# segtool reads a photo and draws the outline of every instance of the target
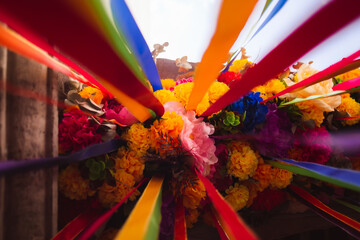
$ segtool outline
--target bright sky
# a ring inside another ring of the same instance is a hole
[[[199,62],[208,45],[215,28],[216,22],[221,0],[126,0],[151,50],[152,50],[155,43],[160,43],[169,42],[166,52],[161,54],[160,57],[175,59],[187,55],[189,61]],[[293,30],[325,4],[329,0],[288,0],[286,4],[264,29],[254,37],[252,41],[245,45],[247,52],[251,57],[251,60],[257,62],[263,57]],[[314,61],[313,66],[321,70],[360,49],[360,17],[357,20],[327,40],[310,52],[300,60],[304,62],[310,61]],[[234,45],[233,51],[244,45],[244,40],[248,34],[250,29],[259,17],[266,0],[259,0],[257,5],[247,24],[241,33],[238,40]],[[265,19],[277,1],[274,0],[267,11],[262,18]],[[262,21],[260,21],[257,26],[261,25]],[[236,14],[236,8],[233,13]],[[312,36],[303,36],[306,38]]]

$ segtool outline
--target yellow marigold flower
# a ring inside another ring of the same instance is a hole
[[[306,101],[302,102],[296,103],[297,107],[298,107],[302,114],[302,120],[306,121],[307,120],[313,119],[317,127],[321,127],[320,126],[324,119],[324,111],[318,108],[310,101]]]
[[[175,85],[174,92],[175,96],[184,107],[188,110],[195,110],[198,116],[202,114],[210,105],[209,101],[209,97],[208,93],[206,93],[202,100],[198,105],[196,109],[187,109],[187,106],[194,84],[193,82],[189,82],[187,83],[180,84],[176,86]]]
[[[259,191],[262,191],[270,185],[270,182],[272,177],[271,172],[272,166],[268,164],[259,164],[253,177],[254,179],[258,181],[258,182]]]
[[[292,179],[292,172],[282,169],[277,168],[273,168],[271,169],[271,173],[272,179],[271,177],[270,185],[275,188],[279,188],[280,189],[285,188],[291,183]]]
[[[145,167],[144,161],[141,157],[142,155],[138,152],[130,150],[126,150],[122,147],[121,150],[119,154],[119,157],[115,159],[115,168],[118,169],[124,169],[125,171],[133,176],[136,182],[140,181],[142,179],[143,175],[143,171]]]
[[[231,146],[237,150],[232,150],[232,151],[227,163],[227,169],[229,174],[239,178],[239,180],[245,180],[254,175],[256,169],[258,164],[258,160],[256,155],[254,151],[250,148],[250,146],[246,143],[237,142]]]
[[[343,111],[347,112],[350,116],[359,116],[360,114],[360,104],[350,97],[350,94],[343,94],[342,96],[341,94],[342,100],[340,106],[338,107],[337,108],[338,111]],[[360,120],[360,119],[349,119],[342,121],[343,126],[344,125],[352,125],[357,124]]]
[[[110,207],[112,206],[123,199],[131,190],[135,183],[134,177],[130,174],[129,174],[123,169],[117,169],[115,175],[116,183],[115,187],[109,185],[105,183],[99,188],[98,195],[99,200],[101,204],[105,207]],[[136,191],[128,198],[132,201],[140,194],[138,191]]]
[[[175,87],[176,83],[177,82],[173,79],[161,79],[161,84],[162,82],[163,89],[168,90],[172,87]]]
[[[165,104],[166,102],[173,101],[177,101],[178,103],[178,99],[175,97],[174,93],[169,90],[159,90],[154,92],[155,97],[163,104]]]
[[[239,60],[235,60],[232,65],[232,66],[229,67],[229,71],[235,72],[239,72],[240,71],[244,68],[247,63],[251,63],[250,64],[252,63],[246,59],[241,59]]]
[[[87,86],[80,92],[79,93],[82,98],[88,98],[92,100],[97,104],[100,104],[102,101],[103,97],[104,97],[102,92],[99,89],[88,86]]]
[[[234,186],[231,186],[225,191],[227,195],[225,196],[225,200],[232,206],[235,211],[238,211],[245,207],[249,198],[249,191],[247,187],[243,185],[240,185],[237,183],[236,182]]]
[[[262,97],[264,101],[265,100],[280,92],[285,89],[285,85],[278,79],[273,79],[267,82],[263,85],[258,86],[251,90],[254,92],[260,92]]]
[[[143,154],[149,149],[150,145],[150,130],[146,128],[141,123],[137,123],[132,125],[126,133],[122,135],[123,139],[124,139],[129,143],[127,143],[129,148],[142,154]]]
[[[360,77],[360,69],[358,68],[350,71],[337,76],[336,78],[338,78],[342,80],[342,81],[346,81],[357,77]]]
[[[200,213],[198,209],[186,209],[186,210],[188,214],[186,216],[185,214],[186,227],[188,228],[192,228],[194,223],[196,223],[198,220],[198,216],[199,218]]]
[[[183,198],[183,203],[184,207],[190,209],[194,209],[198,207],[202,199],[205,199],[206,195],[206,191],[204,186],[202,182],[198,179],[197,179],[195,184],[191,186],[187,186],[181,189],[181,191]]]
[[[179,143],[178,139],[179,135],[182,131],[184,122],[181,116],[177,115],[176,113],[169,110],[169,111],[165,112],[160,120],[155,120],[152,126],[151,125],[150,133],[151,147],[155,149],[158,154],[165,155],[170,149],[166,148],[167,146],[164,147],[162,137],[167,137],[167,142],[170,142],[170,137],[173,141],[173,147],[177,147]]]
[[[77,166],[77,164],[70,164],[70,165],[66,167],[63,171],[60,172],[59,177],[59,188],[62,193],[67,197],[74,200],[83,200],[90,196],[94,195],[95,191],[91,190],[89,184],[89,180],[81,177],[81,173]]]
[[[208,91],[209,97],[209,101],[212,103],[216,102],[219,98],[225,94],[229,89],[229,88],[225,83],[214,81],[216,82],[212,83]]]

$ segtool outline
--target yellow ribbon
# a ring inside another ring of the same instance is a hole
[[[135,240],[145,239],[150,223],[151,217],[154,211],[157,201],[160,196],[161,189],[163,181],[163,178],[153,177],[146,188],[129,217],[122,228],[118,233],[114,240],[118,240],[137,239]]]
[[[195,73],[194,87],[190,96],[189,103],[187,107],[188,110],[196,109],[197,106],[200,102],[212,83],[216,80],[221,70],[224,66],[223,65],[227,60],[229,51],[241,32],[256,3],[256,0],[224,0],[220,11],[216,30],[207,49],[204,54],[200,63]]]

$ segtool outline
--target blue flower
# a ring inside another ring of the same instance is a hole
[[[252,131],[254,129],[255,125],[262,123],[265,121],[265,117],[268,111],[268,110],[267,106],[259,104],[263,99],[260,96],[260,92],[255,93],[251,91],[249,94],[241,98],[229,106],[232,111],[236,111],[240,114],[245,115],[245,119],[243,123],[244,125],[243,131],[246,132]]]

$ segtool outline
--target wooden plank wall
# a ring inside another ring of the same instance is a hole
[[[58,98],[58,85],[57,80],[60,75],[40,64],[0,47],[0,158],[3,162],[7,159],[29,159],[50,156],[58,156],[58,107],[30,98],[16,95],[13,91],[3,91],[8,86],[16,86],[42,94],[54,99]],[[57,232],[57,202],[58,198],[57,179],[57,168],[42,170],[17,174],[0,179],[0,239],[34,239],[38,240],[49,239]]]

